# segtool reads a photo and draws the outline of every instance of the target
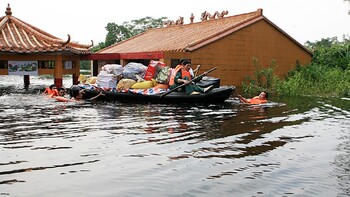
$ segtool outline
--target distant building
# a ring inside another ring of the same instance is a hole
[[[62,76],[65,74],[72,74],[73,84],[77,84],[80,71],[80,55],[85,54],[90,54],[89,48],[93,45],[84,45],[72,42],[71,43],[69,34],[67,40],[63,40],[53,36],[13,16],[9,4],[5,12],[6,16],[0,17],[0,75],[6,75],[11,74],[20,75],[24,75],[24,84],[29,85],[29,75],[36,75],[49,74],[54,76],[54,84],[59,87],[62,86]]]
[[[218,69],[209,75],[221,78],[221,85],[231,85],[240,86],[245,76],[250,76],[254,73],[255,69],[253,62],[253,58],[257,59],[259,64],[263,66],[269,66],[272,60],[275,60],[277,65],[276,72],[279,76],[283,76],[296,67],[297,64],[305,65],[311,62],[312,53],[281,29],[265,17],[264,18],[262,9],[258,9],[257,11],[233,16],[226,16],[228,11],[220,13],[216,12],[213,16],[206,12],[202,13],[201,22],[193,22],[193,15],[192,15],[190,24],[183,24],[183,19],[181,16],[176,22],[167,24],[166,27],[150,29],[143,33],[121,42],[108,47],[83,58],[93,60],[94,75],[98,74],[100,67],[107,63],[115,63],[126,65],[129,61],[138,62],[148,65],[150,60],[158,60],[163,62],[172,67],[176,66],[179,59],[184,58],[191,59],[193,65],[201,64],[201,68],[200,73],[214,67],[218,67]]]

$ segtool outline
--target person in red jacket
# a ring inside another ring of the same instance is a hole
[[[260,104],[267,103],[268,93],[264,91],[263,91],[258,95],[260,96],[256,96],[250,99],[243,98],[242,96],[238,94],[238,97],[241,102],[251,104]]]

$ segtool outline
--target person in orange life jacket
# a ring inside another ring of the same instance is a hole
[[[53,97],[54,98],[58,101],[62,102],[66,102],[75,101],[72,99],[67,98],[66,93],[66,92],[65,88],[61,87],[59,88],[58,89],[58,95]]]
[[[66,90],[62,87],[58,89],[58,96],[64,97],[66,94]]]
[[[59,94],[56,86],[54,85],[49,85],[51,86],[47,87],[43,93],[43,94],[47,94],[49,98],[53,98],[54,97],[59,96]]]
[[[42,93],[45,94],[51,95],[54,91],[56,89],[57,91],[57,87],[53,84],[48,87],[46,87],[45,91]]]
[[[197,65],[196,69],[194,70],[193,71],[192,66],[189,70],[189,71],[191,75],[192,76],[196,77],[196,74],[194,73],[198,72],[198,71],[200,67],[200,65]],[[179,65],[183,65],[184,66],[183,62],[188,59],[180,59],[179,61]],[[189,59],[188,61],[190,61]]]
[[[48,95],[49,98],[53,98],[54,97],[59,96],[59,92],[58,92],[57,88],[53,88],[52,94]]]
[[[242,96],[238,94],[238,97],[241,102],[251,104],[260,104],[267,103],[268,93],[264,91],[263,91],[258,95],[260,96],[256,96],[250,99],[243,98]]]
[[[170,87],[170,89],[173,89],[177,87],[182,84],[186,84],[184,89],[185,89],[186,94],[198,94],[206,92],[211,90],[213,86],[210,86],[206,88],[202,88],[194,84],[191,84],[190,81],[192,80],[193,76],[192,77],[190,71],[191,66],[191,62],[187,59],[182,62],[182,65],[178,65],[175,69],[175,76],[172,76],[169,83]],[[203,78],[201,77],[197,79],[193,82],[197,82],[201,80]],[[203,76],[204,76],[208,73],[205,72]]]

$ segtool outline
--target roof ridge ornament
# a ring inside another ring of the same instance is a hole
[[[89,45],[88,49],[89,47],[89,49],[94,46],[94,43],[92,39],[91,41],[91,45]]]
[[[184,17],[180,16],[179,19],[178,18],[175,22],[172,20],[170,20],[164,23],[164,24],[166,27],[174,25],[183,25],[184,23]]]
[[[191,25],[194,21],[195,16],[193,15],[195,14],[191,13],[190,21]]]
[[[12,15],[12,12],[9,4],[8,2],[8,7],[6,9],[5,14],[8,15]]]
[[[217,11],[216,10],[212,16],[209,12],[205,11],[201,14],[201,21],[211,20],[215,19],[222,18],[229,13],[228,12],[227,10],[225,11],[223,11],[220,13]]]
[[[62,46],[63,46],[67,45],[70,41],[71,38],[69,34],[67,34],[68,38],[67,41],[62,44]]]
[[[228,11],[226,10],[227,11],[222,11],[221,13],[217,11],[216,10],[212,16],[209,12],[205,11],[202,13],[201,14],[201,21],[204,21],[209,20],[222,18],[226,15],[228,15]],[[184,17],[179,16],[181,17],[174,22],[173,20],[169,20],[163,23],[164,26],[166,27],[178,25],[183,25],[184,23]],[[190,20],[190,24],[192,24],[194,23],[194,19],[195,17],[193,13],[191,13]]]

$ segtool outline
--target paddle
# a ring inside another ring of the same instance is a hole
[[[217,67],[215,67],[205,72],[191,80],[188,82],[190,83],[205,75],[206,75],[211,72],[217,69]],[[171,90],[167,92],[162,95],[161,94],[161,98],[162,98],[167,95],[170,94],[170,93],[175,91],[182,87],[183,87],[188,84],[182,84],[176,87],[177,88],[171,89]]]

